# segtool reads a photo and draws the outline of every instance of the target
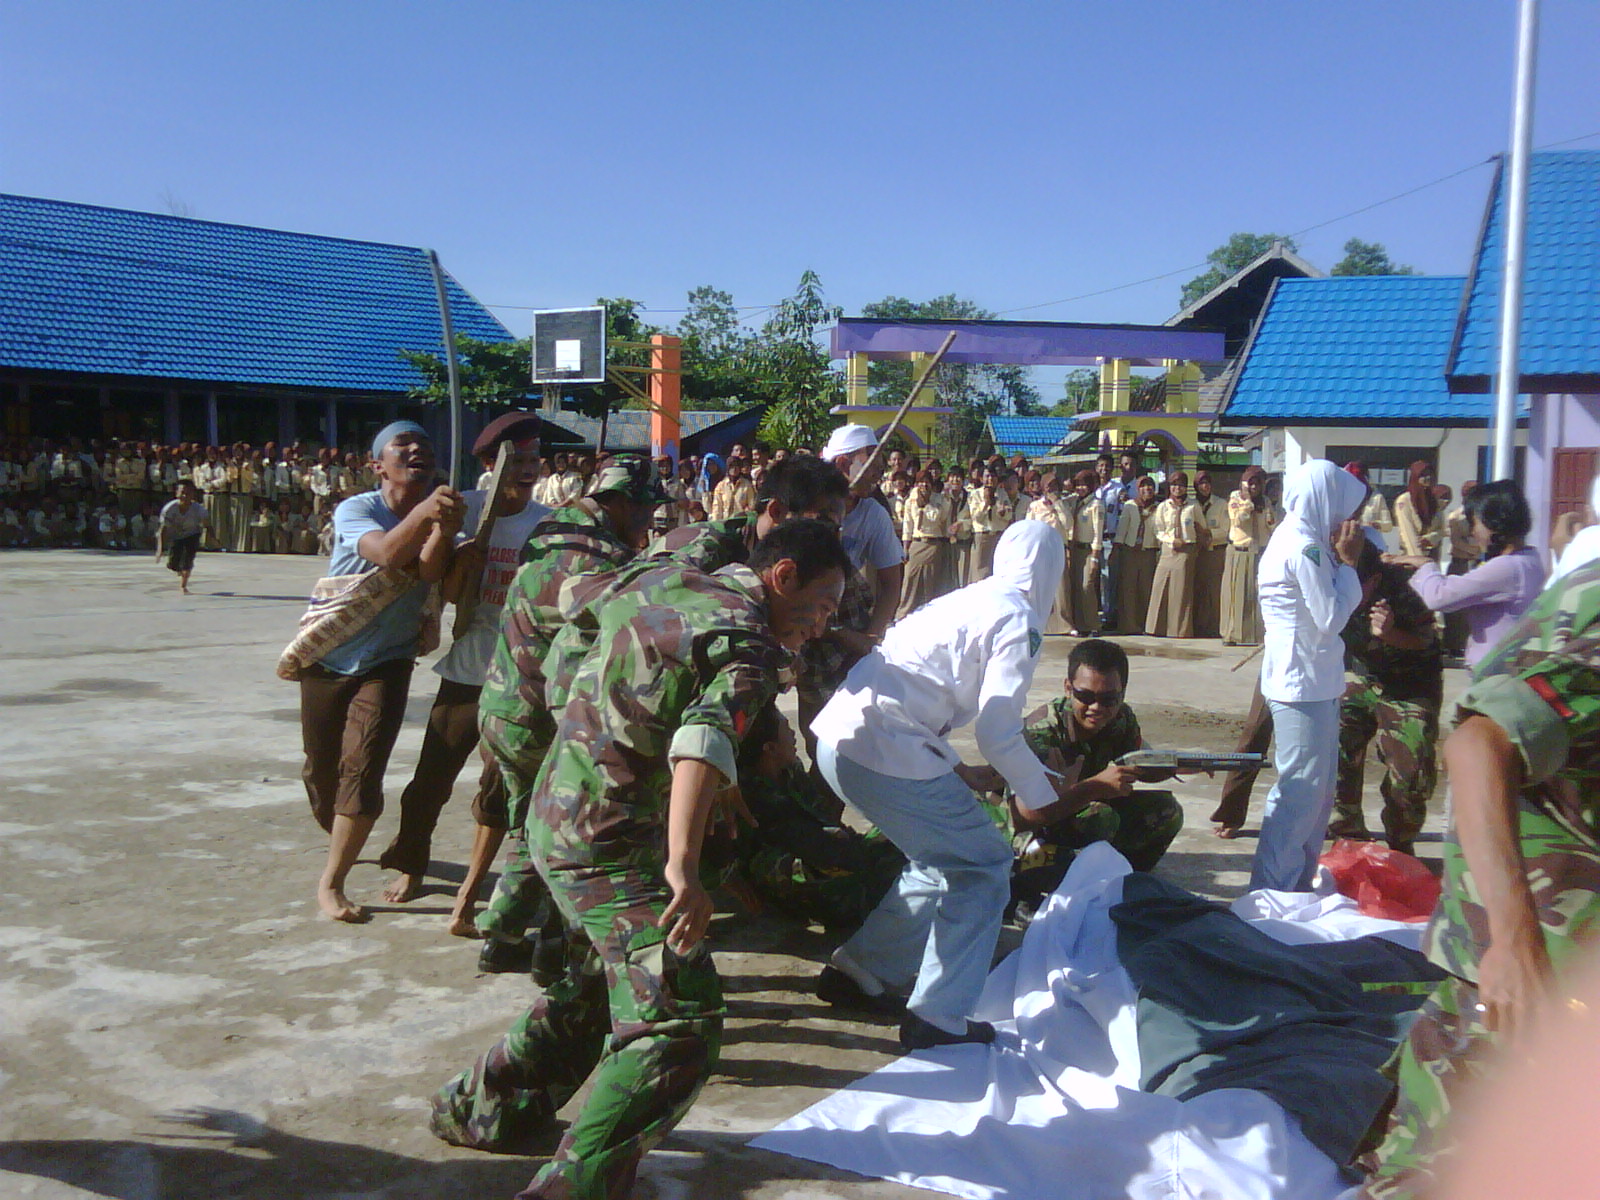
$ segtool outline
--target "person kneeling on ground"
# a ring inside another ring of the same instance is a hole
[[[742,746],[739,764],[739,789],[756,825],[742,830],[736,853],[736,872],[761,901],[772,905],[783,915],[818,924],[831,931],[849,934],[861,925],[905,867],[905,856],[876,829],[865,835],[833,823],[834,797],[820,795],[811,777],[799,764],[794,730],[773,705],[763,709],[750,726]]]
[[[1033,835],[1012,876],[1012,894],[1017,914],[1026,919],[1061,882],[1078,849],[1104,839],[1138,871],[1152,870],[1183,826],[1183,811],[1172,791],[1135,788],[1139,782],[1161,782],[1174,773],[1121,765],[1116,760],[1146,747],[1137,718],[1125,699],[1129,667],[1126,652],[1114,642],[1088,638],[1075,646],[1068,659],[1067,694],[1031,713],[1024,735],[1029,746],[1047,766],[1073,781],[1062,788],[1063,812],[1046,824],[1029,823],[1018,814],[1013,818],[1019,830]]]

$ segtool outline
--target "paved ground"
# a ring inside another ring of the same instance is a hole
[[[170,575],[143,556],[61,551],[0,554],[0,905],[0,1196],[45,1198],[335,1200],[512,1196],[538,1164],[454,1150],[425,1132],[426,1095],[491,1041],[529,998],[528,981],[475,974],[475,946],[444,934],[444,915],[471,838],[465,777],[438,833],[433,893],[354,928],[319,920],[311,895],[326,845],[308,814],[301,786],[297,694],[272,671],[322,559],[202,555],[192,597],[177,596]],[[712,932],[731,1007],[723,1063],[687,1120],[644,1170],[640,1195],[707,1200],[929,1195],[744,1147],[745,1140],[893,1057],[894,1027],[840,1018],[807,990],[830,944],[819,932],[726,914]],[[1228,671],[1244,652],[1205,643],[1127,639],[1134,661],[1131,694],[1153,743],[1230,750],[1251,691],[1252,670]],[[1159,872],[1205,894],[1229,897],[1241,890],[1254,840],[1219,841],[1208,833],[1214,783],[1180,785],[1190,823]],[[421,669],[387,785],[392,804],[414,764],[434,677]],[[1069,642],[1049,639],[1034,700],[1058,694]],[[384,875],[368,864],[352,875],[352,898],[376,902]],[[373,838],[380,848],[394,828],[386,815]]]

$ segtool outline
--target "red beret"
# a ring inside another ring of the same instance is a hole
[[[538,414],[521,411],[513,411],[498,417],[483,429],[472,446],[472,453],[479,456],[487,456],[493,453],[502,441],[520,442],[540,436],[542,421]]]

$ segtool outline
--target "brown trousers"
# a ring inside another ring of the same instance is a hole
[[[1213,822],[1237,829],[1243,826],[1248,811],[1250,796],[1259,772],[1259,767],[1247,770],[1230,772],[1226,777],[1219,805],[1210,817]],[[1235,753],[1265,754],[1271,744],[1273,729],[1271,711],[1258,685],[1254,691],[1245,727],[1235,748]]]
[[[300,678],[302,735],[305,759],[302,775],[314,817],[323,829],[331,832],[334,816],[376,818],[383,810],[382,778],[404,717],[414,660],[407,658],[387,661],[360,675],[345,676],[314,664]]]
[[[1195,555],[1194,588],[1194,636],[1201,638],[1220,638],[1222,591],[1222,585],[1227,549],[1226,545],[1216,545],[1198,550]]]
[[[478,702],[482,687],[443,679],[431,709],[417,766],[400,799],[400,825],[395,837],[379,858],[379,867],[417,876],[426,872],[431,856],[431,838],[443,807],[448,803],[458,775],[480,742]],[[494,757],[485,748],[472,813],[478,824],[503,829],[506,825],[506,794],[502,776]]]

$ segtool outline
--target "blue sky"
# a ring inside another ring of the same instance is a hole
[[[953,291],[1003,314],[1056,320],[1158,322],[1172,314],[1187,268],[1236,230],[1295,232],[1482,161],[1508,142],[1516,11],[1514,0],[1058,0],[1054,3],[422,3],[0,2],[0,191],[156,211],[175,201],[207,219],[435,247],[455,275],[519,334],[528,330],[526,307],[558,307],[626,294],[659,311],[680,308],[688,288],[713,283],[752,307],[780,299],[809,267],[848,313],[890,293],[922,298]],[[1352,235],[1385,243],[1396,258],[1433,274],[1465,271],[1490,175],[1484,166],[1407,198],[1301,236],[1302,252],[1326,269]],[[1600,3],[1545,0],[1535,141],[1543,144],[1600,132]],[[1177,270],[1174,277],[1070,303],[1014,311]]]

